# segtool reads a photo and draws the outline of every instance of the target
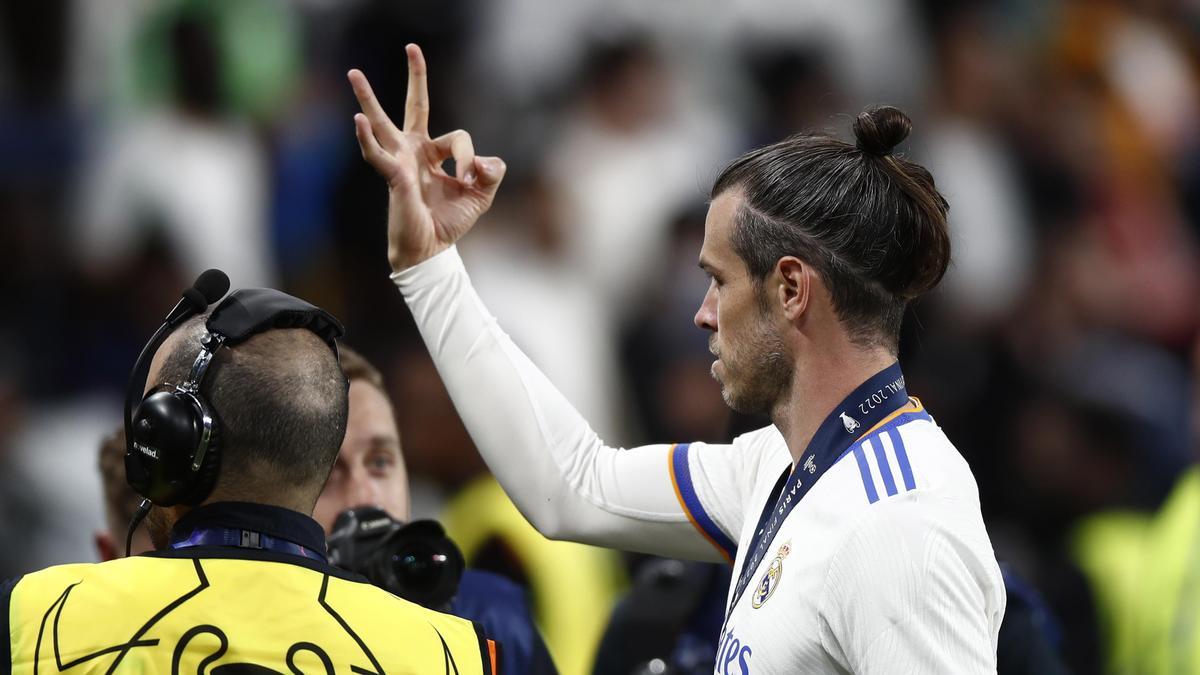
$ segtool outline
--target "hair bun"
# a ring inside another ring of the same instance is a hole
[[[891,154],[894,148],[908,136],[912,127],[911,121],[905,113],[893,106],[879,106],[866,109],[856,117],[853,127],[857,148],[869,155],[883,157]]]

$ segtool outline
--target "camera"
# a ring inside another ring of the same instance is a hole
[[[463,555],[435,520],[420,520],[404,523],[393,518],[381,509],[370,507],[361,507],[345,511],[336,518],[333,532],[328,539],[329,561],[340,568],[363,575],[373,584],[407,600],[438,611],[448,611],[461,579],[465,565]]]

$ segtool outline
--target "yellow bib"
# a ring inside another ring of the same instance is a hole
[[[422,608],[318,563],[275,554],[238,550],[229,557],[190,558],[180,555],[136,557],[98,564],[79,564],[54,567],[23,577],[13,590],[9,609],[12,673],[162,673],[230,675],[284,673],[494,674],[495,646],[469,621]]]
[[[1192,468],[1183,474],[1160,510],[1152,515],[1110,511],[1085,520],[1074,534],[1074,557],[1092,585],[1107,654],[1107,672],[1115,674],[1172,675],[1179,673],[1200,673],[1200,488],[1200,469]]]
[[[591,673],[596,651],[608,621],[611,610],[625,584],[619,556],[615,551],[568,542],[548,540],[529,524],[493,478],[489,476],[474,481],[457,494],[440,518],[451,538],[460,546],[470,566],[489,539],[499,538],[515,552],[529,581],[535,617],[552,657],[563,675],[582,675]]]

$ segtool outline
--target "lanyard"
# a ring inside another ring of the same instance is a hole
[[[293,542],[254,531],[234,528],[210,527],[195,528],[186,538],[176,540],[173,536],[169,546],[173,549],[181,549],[199,546],[234,546],[243,548],[260,549],[300,556],[321,562],[326,562],[326,556],[322,553]]]
[[[784,471],[767,499],[747,550],[752,552],[743,564],[726,617],[731,615],[782,524],[793,509],[827,470],[844,454],[847,449],[891,414],[909,403],[904,378],[898,363],[894,363],[859,386],[831,412],[818,429],[804,452],[804,460],[797,466]]]

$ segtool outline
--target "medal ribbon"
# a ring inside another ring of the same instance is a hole
[[[898,363],[894,363],[859,386],[834,409],[817,430],[797,465],[783,472],[767,500],[748,548],[751,554],[744,562],[726,616],[730,615],[745,591],[780,527],[792,510],[830,467],[856,442],[890,415],[909,403],[902,372]]]

